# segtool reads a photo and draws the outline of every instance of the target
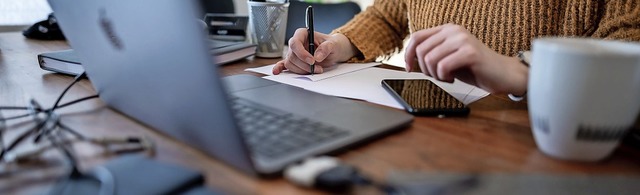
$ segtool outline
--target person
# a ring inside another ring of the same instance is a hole
[[[306,49],[307,32],[305,28],[297,29],[294,35],[289,41],[289,50],[284,59],[274,66],[273,73],[278,74],[285,70],[300,74],[309,74],[311,64],[316,64],[315,73],[322,73],[324,69],[340,62],[370,62],[381,56],[388,57],[402,48],[404,38],[410,35],[410,39],[406,48],[405,59],[407,71],[419,71],[438,80],[452,82],[456,78],[467,83],[475,85],[491,93],[504,94],[524,95],[527,89],[528,69],[516,55],[519,51],[530,50],[533,38],[548,36],[589,37],[601,39],[618,39],[632,41],[640,41],[640,4],[635,0],[569,0],[565,1],[545,0],[502,1],[488,0],[471,1],[467,0],[443,0],[439,1],[419,0],[376,0],[373,4],[346,24],[330,34],[315,33],[316,51],[312,56]],[[319,16],[315,18],[331,19]]]

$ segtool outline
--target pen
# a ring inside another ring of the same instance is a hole
[[[314,34],[313,17],[313,10],[312,6],[308,6],[306,10],[306,23],[308,32],[309,52],[312,56],[314,55],[315,51]],[[311,64],[310,65],[310,74],[313,75],[314,73],[314,68],[315,62]]]

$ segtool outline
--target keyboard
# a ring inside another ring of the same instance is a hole
[[[303,117],[270,108],[238,98],[231,98],[231,106],[240,127],[244,134],[245,140],[251,150],[257,155],[261,157],[272,158],[277,158],[287,154],[308,148],[343,136],[348,135],[348,131]]]

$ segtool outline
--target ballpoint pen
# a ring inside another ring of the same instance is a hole
[[[308,6],[306,10],[306,23],[308,32],[309,52],[312,56],[314,55],[315,51],[314,34],[313,17],[313,10],[312,6]],[[314,73],[314,68],[315,62],[311,64],[310,65],[310,74],[313,75]]]

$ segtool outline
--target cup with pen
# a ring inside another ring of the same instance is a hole
[[[258,46],[256,50],[256,56],[266,58],[277,58],[282,57],[284,47],[288,12],[289,4],[288,0],[269,1],[261,0],[248,0],[249,10],[250,26],[252,30],[252,42]]]

